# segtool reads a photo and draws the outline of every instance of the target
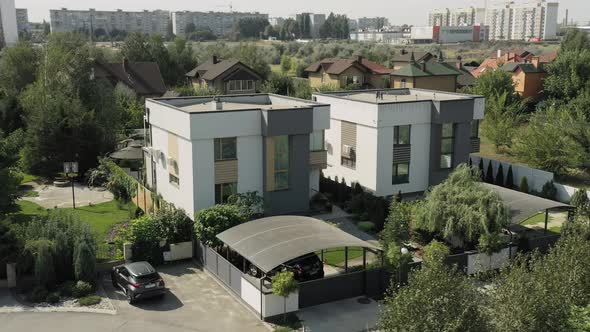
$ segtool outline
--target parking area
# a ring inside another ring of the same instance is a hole
[[[378,320],[379,308],[379,304],[374,300],[364,297],[358,297],[320,305],[302,309],[297,313],[298,318],[301,320],[306,332],[336,331],[345,332],[370,331],[376,328]]]
[[[140,321],[166,329],[201,331],[238,331],[251,332],[268,331],[267,327],[241,303],[235,299],[209,275],[192,262],[184,262],[158,267],[158,271],[164,280],[169,291],[162,299],[158,298],[150,299],[132,305],[128,304],[122,292],[114,290],[109,276],[105,276],[102,281],[108,295],[117,310],[117,315],[126,320],[135,322]]]

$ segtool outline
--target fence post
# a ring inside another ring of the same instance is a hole
[[[124,258],[125,262],[130,262],[132,259],[132,244],[130,243],[124,243],[123,246],[123,250]]]
[[[345,273],[348,273],[348,247],[345,247]]]

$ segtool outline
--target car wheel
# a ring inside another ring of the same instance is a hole
[[[135,301],[133,297],[132,291],[128,290],[124,293],[126,293],[126,297],[129,304],[133,304]]]

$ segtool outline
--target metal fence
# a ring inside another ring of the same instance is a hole
[[[120,260],[122,255],[117,249],[116,245],[111,243],[99,243],[97,246],[95,256],[97,262],[108,262],[113,261]]]
[[[195,246],[196,250],[196,257],[208,271],[214,275],[236,294],[241,295],[241,283],[242,271],[236,267],[230,262],[214,250],[201,243],[200,241],[197,241]]]

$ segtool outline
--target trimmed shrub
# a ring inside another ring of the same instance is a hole
[[[214,206],[197,212],[195,216],[195,230],[197,238],[209,247],[219,247],[223,245],[216,237],[216,235],[226,230],[245,222],[246,220],[237,207],[232,205],[216,205]]]
[[[36,303],[40,303],[45,301],[49,293],[45,287],[41,286],[36,286],[33,290],[28,299],[31,302]]]
[[[348,203],[348,208],[352,214],[361,214],[364,212],[365,208],[365,194],[357,194],[359,195],[354,195],[350,201]]]
[[[510,189],[514,188],[514,181],[512,165],[510,165],[508,169],[506,180],[505,187]]]
[[[359,222],[357,225],[358,229],[364,232],[373,232],[375,229],[375,225],[373,222],[363,221],[365,222]]]
[[[53,257],[53,252],[52,243],[47,240],[39,240],[34,242],[32,245],[36,248],[37,254],[35,258],[35,263],[34,270],[36,279],[39,285],[43,286],[46,288],[54,288],[56,280],[55,275],[55,271]]]
[[[353,189],[352,194],[353,196],[361,194],[365,193],[361,185],[357,182],[356,182]]]
[[[86,296],[92,293],[93,288],[91,284],[87,282],[82,281],[78,281],[74,287],[72,291],[72,295],[77,298],[81,298]]]
[[[557,198],[557,189],[553,181],[547,181],[543,186],[541,192],[541,197],[552,200],[556,200]]]
[[[65,282],[59,286],[59,292],[62,297],[72,297],[73,295],[74,289],[76,285],[75,282],[71,281],[67,281]]]
[[[75,275],[76,279],[89,282],[93,282],[95,278],[96,272],[95,268],[96,258],[95,252],[94,252],[86,241],[83,240],[78,242],[76,249],[76,254],[74,264],[75,271]]]
[[[480,173],[480,177],[482,181],[484,180],[484,176],[485,172],[484,171],[484,167],[483,158],[480,158],[478,166]]]
[[[502,164],[500,162],[495,180],[495,185],[504,187],[505,185],[504,179],[503,168]]]
[[[490,161],[489,161],[487,169],[485,176],[485,182],[486,182],[490,184],[494,184],[494,179],[492,162]]]
[[[59,302],[60,300],[60,298],[59,293],[53,292],[54,293],[49,293],[44,301],[50,304],[55,304]]]
[[[520,191],[525,193],[529,193],[528,179],[525,175],[523,178],[522,176],[520,183],[520,188],[519,186]]]
[[[99,296],[95,295],[89,295],[91,296],[86,296],[79,299],[79,301],[78,301],[81,306],[90,306],[95,305],[100,303],[102,299]]]

